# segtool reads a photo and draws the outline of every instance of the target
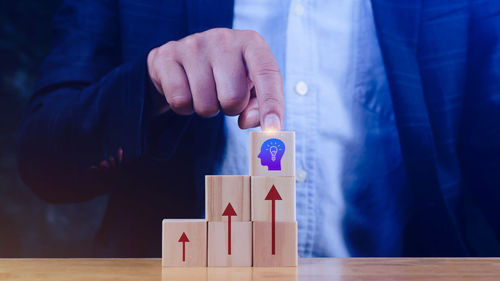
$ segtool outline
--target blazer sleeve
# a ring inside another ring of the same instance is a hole
[[[467,191],[476,202],[477,206],[482,210],[490,226],[492,226],[495,232],[497,245],[500,240],[500,221],[498,217],[500,209],[499,201],[500,195],[500,82],[500,1],[472,1],[471,8],[471,23],[469,28],[468,77],[467,93],[463,105],[464,114],[461,125],[462,131],[460,146],[462,161],[462,169],[467,186]],[[487,242],[483,230],[480,240],[489,253],[494,253],[492,243]],[[477,231],[477,226],[473,231]]]
[[[158,120],[152,120],[150,112],[152,95],[159,95],[149,79],[146,63],[147,52],[130,61],[122,62],[118,9],[115,0],[71,0],[65,2],[53,20],[54,38],[53,49],[41,67],[39,82],[35,92],[29,103],[26,118],[20,134],[19,147],[19,166],[22,179],[37,195],[50,202],[73,202],[84,201],[110,191],[114,179],[105,173],[96,173],[91,167],[112,156],[116,157],[117,150],[122,148],[124,157],[121,167],[131,166],[149,154],[148,143],[154,143],[148,136],[159,134],[149,132],[151,124],[158,124]],[[182,117],[168,114],[161,117],[163,126],[162,142],[165,160],[175,151],[177,144],[189,122],[190,117]]]

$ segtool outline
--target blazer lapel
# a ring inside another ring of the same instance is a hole
[[[436,161],[435,145],[422,87],[419,65],[417,58],[421,8],[422,0],[372,0],[372,4],[375,23],[389,83],[396,121],[398,129],[403,157],[411,191],[413,211],[409,218],[405,231],[405,240],[411,245],[405,245],[405,255],[463,256],[467,254],[459,229],[453,217],[448,210],[441,191]]]

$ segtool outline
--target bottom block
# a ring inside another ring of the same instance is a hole
[[[252,266],[252,222],[231,222],[231,227],[230,231],[228,222],[208,222],[208,266]]]
[[[207,279],[194,279],[189,276],[190,280],[194,280],[201,281],[201,280],[214,281],[228,280],[235,281],[244,281],[261,280],[266,279],[267,276],[260,278],[252,278],[255,270],[251,267],[245,268],[238,268],[230,269],[223,267],[207,267]],[[279,281],[278,279],[274,281]],[[161,280],[164,281],[166,280]]]
[[[268,221],[255,221],[253,224],[253,266],[297,266],[297,222],[275,222],[274,240],[273,238],[272,223]],[[273,247],[273,239],[274,241],[274,250]]]
[[[205,220],[195,219],[164,219],[162,224],[162,266],[194,266],[205,267],[206,265],[207,249],[207,223]]]

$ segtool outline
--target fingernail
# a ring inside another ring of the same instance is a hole
[[[270,130],[280,130],[281,128],[281,123],[280,119],[277,114],[271,113],[266,116],[264,120],[264,127],[263,129],[267,131]]]

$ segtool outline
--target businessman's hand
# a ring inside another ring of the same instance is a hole
[[[218,28],[188,36],[179,41],[172,41],[150,51],[147,62],[150,77],[157,90],[163,95],[155,103],[156,112],[164,112],[170,109],[179,114],[186,115],[196,112],[199,116],[208,117],[213,116],[221,110],[228,115],[239,115],[239,126],[243,129],[257,126],[261,124],[264,129],[281,129],[283,122],[283,94],[281,74],[269,47],[265,41],[257,32]]]

